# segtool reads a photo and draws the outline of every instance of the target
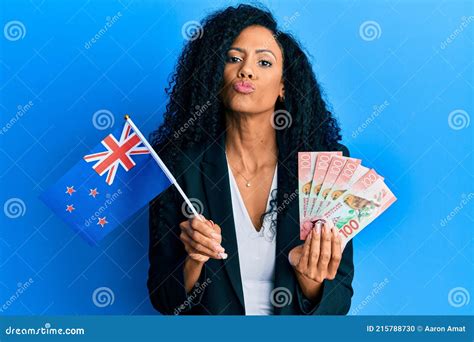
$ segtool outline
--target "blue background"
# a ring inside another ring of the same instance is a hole
[[[5,128],[20,106],[33,102],[30,109],[1,135],[0,157],[1,205],[13,198],[20,198],[25,205],[21,216],[11,219],[6,211],[1,213],[0,248],[0,307],[30,278],[34,282],[1,314],[155,314],[146,291],[148,234],[147,209],[140,211],[127,224],[110,235],[96,248],[91,247],[48,210],[37,196],[62,175],[108,132],[96,128],[92,119],[95,112],[105,109],[114,114],[115,126],[121,125],[123,114],[130,113],[144,133],[149,133],[160,124],[166,99],[163,89],[185,41],[180,30],[187,21],[202,19],[205,14],[233,2],[223,1],[58,1],[2,1],[0,49],[0,125]],[[473,314],[472,300],[459,307],[448,300],[449,291],[462,286],[465,297],[473,293],[472,195],[473,147],[472,124],[454,130],[447,120],[451,112],[461,109],[467,121],[473,112],[473,19],[459,32],[463,18],[474,15],[472,5],[467,1],[264,1],[280,22],[298,37],[312,57],[315,71],[343,128],[344,141],[353,155],[378,171],[398,198],[397,202],[354,241],[356,270],[352,314]],[[104,307],[94,305],[91,294],[99,287],[109,287],[114,296],[114,304]],[[20,40],[7,40],[2,28],[13,19],[23,23],[26,35]],[[378,39],[369,40],[358,31],[366,21],[376,21],[380,27]],[[87,49],[85,44],[119,11],[122,15],[100,38]],[[376,116],[371,112],[386,101],[388,105]],[[444,225],[440,222],[454,210],[456,214]],[[464,195],[468,200],[460,210],[454,209],[461,205]],[[374,119],[355,134],[368,118]],[[455,38],[449,43],[444,43],[451,34]]]

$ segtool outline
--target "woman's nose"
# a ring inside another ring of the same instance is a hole
[[[242,78],[247,78],[252,79],[254,77],[253,73],[250,68],[244,67],[240,70],[239,75]]]

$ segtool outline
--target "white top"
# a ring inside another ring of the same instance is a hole
[[[234,221],[238,248],[238,252],[246,315],[269,315],[273,314],[273,306],[271,303],[271,292],[274,287],[275,259],[276,241],[276,229],[271,232],[271,220],[276,218],[276,210],[265,217],[262,227],[258,233],[251,220],[241,195],[236,181],[228,164]],[[267,201],[266,213],[270,208],[270,203],[272,191],[277,188],[277,166],[275,170],[271,188]]]

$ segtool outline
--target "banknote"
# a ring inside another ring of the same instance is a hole
[[[327,208],[324,211],[319,217],[325,220],[332,220],[342,238],[344,246],[355,236],[397,200],[397,199],[385,183],[383,177],[379,176],[372,168],[367,173],[354,183],[352,187],[343,194]]]
[[[311,189],[311,185],[314,169],[315,161],[317,156],[317,152],[298,152],[298,185],[299,209],[300,217],[306,217],[308,204],[309,193]]]
[[[355,236],[396,201],[396,197],[384,182],[384,177],[377,173],[374,169],[363,166],[361,159],[344,157],[341,152],[331,152],[319,151],[317,152],[299,152],[298,157],[299,197],[300,213],[300,239],[305,240],[307,235],[318,220],[329,221],[333,223],[341,236],[344,246]]]
[[[308,216],[317,216],[317,214],[320,210],[326,197],[331,189],[342,170],[347,161],[348,157],[338,156],[333,156],[331,159],[325,175],[320,189],[317,195],[313,206],[311,211]]]
[[[309,194],[308,207],[310,208],[305,213],[304,217],[310,216],[313,211],[326,174],[330,164],[332,157],[338,156],[342,156],[342,152],[338,151],[332,152],[319,152],[315,161],[315,165],[313,171],[311,186],[311,190]]]
[[[318,206],[315,216],[321,213],[331,202],[337,200],[351,185],[351,180],[355,182],[354,178],[357,177],[356,173],[361,162],[361,160],[359,159],[342,157],[345,159],[344,166],[340,170],[336,162],[335,165],[329,167],[327,174],[323,183],[321,198],[321,202]],[[338,174],[333,183],[331,181],[332,177],[328,177],[329,174]],[[359,169],[359,179],[364,174],[363,170]],[[363,167],[367,173],[368,168]],[[327,181],[326,178],[330,178]],[[332,160],[331,164],[333,164]]]

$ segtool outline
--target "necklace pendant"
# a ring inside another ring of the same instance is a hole
[[[246,185],[246,187],[250,187],[250,182],[247,182]]]

